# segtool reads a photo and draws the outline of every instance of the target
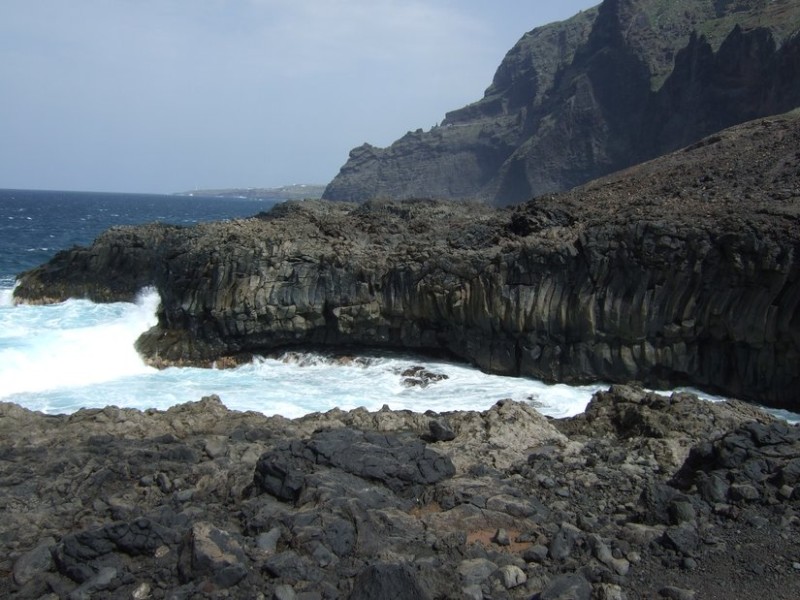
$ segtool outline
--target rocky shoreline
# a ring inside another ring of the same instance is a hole
[[[596,395],[582,416],[550,421],[527,404],[505,401],[484,412],[331,411],[294,420],[228,411],[215,396],[160,412],[108,408],[58,416],[33,413],[12,404],[0,403],[0,596],[22,598],[250,598],[315,600],[328,598],[610,600],[648,598],[800,598],[800,430],[738,401],[710,404],[685,393],[663,397],[624,384]],[[235,364],[252,356],[294,348],[363,348],[452,353],[488,371],[566,382],[596,380],[673,387],[684,382],[773,406],[796,409],[800,367],[800,212],[800,111],[731,128],[678,152],[556,196],[536,198],[512,210],[425,200],[357,205],[317,202],[289,203],[251,219],[182,228],[157,224],[111,229],[86,248],[74,247],[21,277],[16,302],[50,302],[78,296],[101,301],[132,300],[142,287],[155,286],[161,297],[157,325],[136,343],[150,364]],[[425,370],[403,374],[412,386],[435,382]]]
[[[550,421],[527,405],[504,400],[485,412],[333,411],[292,420],[227,410],[216,396],[160,412],[109,407],[56,416],[33,413],[10,403],[0,403],[0,571],[0,596],[12,598],[276,598],[518,599],[757,598],[800,598],[800,430],[741,402],[710,403],[681,392],[665,397],[625,385],[596,394],[582,416]]]
[[[14,294],[17,302],[45,302],[80,296],[101,301],[132,299],[143,286],[156,286],[161,298],[157,326],[141,336],[136,346],[151,364],[234,364],[251,356],[298,347],[347,347],[449,353],[490,372],[568,383],[637,381],[659,390],[687,385],[771,406],[796,410],[800,368],[800,230],[797,226],[800,185],[800,112],[796,111],[726,130],[683,150],[559,195],[537,198],[511,210],[428,200],[397,202],[374,201],[361,205],[320,202],[287,203],[255,218],[183,228],[157,224],[108,230],[89,247],[62,251],[47,264],[22,275]]]

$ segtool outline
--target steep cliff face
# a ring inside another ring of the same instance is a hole
[[[608,0],[564,22],[538,28],[525,35],[504,58],[482,100],[448,114],[440,127],[408,134],[386,149],[367,145],[356,148],[323,195],[325,199],[359,201],[378,197],[399,199],[417,197],[482,200],[499,205],[515,204],[542,194],[568,189],[600,176],[684,146],[720,129],[760,116],[784,112],[800,104],[800,41],[794,35],[800,26],[800,4],[789,0],[752,0],[726,1]]]
[[[208,364],[221,358],[246,356],[289,346],[329,345],[445,351],[493,372],[570,382],[638,380],[654,386],[690,384],[769,404],[798,408],[796,390],[800,381],[800,112],[731,129],[685,150],[564,194],[501,210],[479,205],[427,201],[346,203],[307,202],[282,205],[260,218],[181,229],[156,227],[112,230],[90,247],[62,253],[49,264],[23,275],[15,293],[18,300],[56,299],[60,294],[125,299],[142,282],[155,283],[162,297],[158,326],[141,337],[137,348],[155,364]]]

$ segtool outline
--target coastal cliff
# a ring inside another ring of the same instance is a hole
[[[797,226],[800,185],[800,113],[795,112],[735,127],[680,151],[557,196],[539,198],[513,209],[494,209],[481,205],[418,200],[403,203],[375,201],[360,205],[319,202],[288,203],[252,219],[179,228],[156,225],[113,229],[100,236],[91,247],[62,251],[49,263],[22,275],[14,297],[21,302],[51,301],[71,297],[128,301],[144,285],[155,285],[162,297],[157,326],[141,336],[136,346],[151,364],[221,364],[293,346],[371,347],[448,353],[492,372],[566,382],[639,381],[657,387],[688,384],[769,405],[798,409],[796,389],[800,380],[800,230]]]
[[[352,150],[345,165],[324,192],[324,199],[359,202],[375,198],[402,199],[418,197],[484,201],[496,205],[517,204],[539,195],[566,190],[596,178],[680,148],[721,129],[765,115],[781,113],[800,105],[800,36],[800,4],[787,0],[688,1],[656,0],[609,0],[564,22],[543,26],[528,33],[506,54],[482,100],[448,113],[439,127],[410,132],[385,149],[366,144]]]

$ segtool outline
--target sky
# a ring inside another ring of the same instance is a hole
[[[523,34],[537,26],[565,19],[600,2],[596,0],[147,0],[0,0],[0,188],[169,193],[199,189],[237,188],[328,183],[346,161],[350,150],[364,142],[386,147],[410,130],[427,129],[443,120],[445,113],[481,99],[503,57]]]

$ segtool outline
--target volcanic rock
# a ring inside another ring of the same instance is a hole
[[[456,434],[452,429],[449,423],[443,419],[434,419],[429,422],[429,426],[430,434],[429,439],[434,442],[439,441],[451,441],[456,438]]]
[[[324,191],[324,199],[361,202],[375,198],[404,199],[422,197],[485,201],[499,205],[516,204],[544,194],[561,191],[687,145],[737,123],[790,110],[800,104],[800,36],[800,8],[795,2],[694,0],[677,4],[672,0],[606,0],[597,7],[582,12],[568,20],[538,28],[525,34],[505,57],[481,100],[449,113],[438,127],[410,132],[385,149],[366,144],[352,150],[345,165]]]
[[[156,225],[115,229],[100,236],[90,248],[78,248],[58,254],[51,262],[21,276],[15,299],[36,302],[63,298],[132,299],[141,285],[154,284],[161,296],[157,327],[141,336],[136,346],[152,365],[229,364],[292,347],[401,349],[455,355],[491,372],[566,382],[640,382],[661,390],[684,383],[773,406],[795,407],[800,376],[800,266],[800,229],[797,224],[800,189],[800,112],[744,124],[676,153],[556,197],[541,198],[512,210],[420,200],[406,203],[374,202],[361,206],[314,202],[287,204],[257,218],[182,229]],[[641,427],[660,427],[653,418]]]
[[[400,373],[403,378],[403,384],[407,387],[427,387],[433,383],[448,379],[447,375],[440,373],[434,373],[422,366],[413,366]]]
[[[355,580],[353,591],[349,597],[350,600],[370,600],[378,598],[390,598],[398,600],[430,600],[431,596],[422,588],[413,572],[406,565],[386,564],[377,564],[364,569]]]
[[[657,404],[672,417],[695,414],[690,426],[669,431],[651,427],[617,428],[613,418],[546,420],[525,404],[505,401],[484,412],[454,412],[441,415],[458,435],[448,442],[428,442],[430,416],[406,411],[335,410],[294,420],[228,411],[215,396],[160,412],[109,408],[53,417],[0,403],[0,500],[5,516],[0,522],[0,594],[4,597],[139,598],[206,597],[251,598],[355,598],[397,595],[412,598],[651,598],[667,588],[696,590],[698,597],[793,598],[800,592],[794,566],[800,553],[800,494],[779,494],[795,480],[799,429],[735,402],[709,403],[683,393],[659,397],[639,389],[617,386],[594,397],[591,412],[601,415],[627,414],[634,423],[646,422]],[[759,497],[726,492],[722,502],[707,498],[701,483],[712,475],[733,486],[751,486]],[[204,452],[210,440],[225,441],[226,452]],[[291,486],[268,483],[275,473],[290,475]],[[663,444],[672,441],[685,455],[663,452]],[[159,487],[156,474],[165,473],[173,487]],[[179,500],[182,489],[193,493]]]

